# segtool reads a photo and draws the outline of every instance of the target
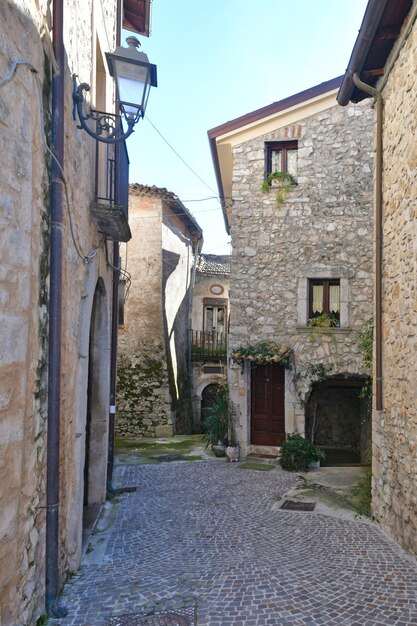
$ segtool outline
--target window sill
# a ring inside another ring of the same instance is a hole
[[[296,330],[301,333],[325,334],[346,335],[351,333],[352,329],[349,327],[338,328],[336,327],[323,327],[303,326],[297,325]]]

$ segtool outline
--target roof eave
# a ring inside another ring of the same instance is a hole
[[[355,87],[353,76],[356,73],[361,73],[372,43],[386,6],[389,0],[369,0],[364,16],[349,62],[348,66],[338,93],[336,99],[341,106],[345,106],[351,101],[357,102],[360,98],[352,98]],[[364,92],[360,92],[363,98],[370,96]]]
[[[209,142],[213,165],[219,194],[219,197],[222,209],[224,222],[226,231],[229,236],[230,234],[230,227],[227,215],[226,205],[226,201],[224,195],[224,190],[221,175],[219,162],[217,148],[217,143],[215,137],[210,136],[210,131],[208,131]]]

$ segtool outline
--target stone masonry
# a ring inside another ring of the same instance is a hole
[[[417,131],[417,76],[415,71],[417,59],[417,27],[415,23],[413,29],[404,46],[383,90],[384,105],[383,156],[383,210],[384,214],[383,239],[383,412],[374,411],[373,420],[374,435],[373,440],[373,512],[386,531],[410,551],[417,554],[417,372],[417,331],[416,327],[417,305],[417,214],[416,209],[417,187],[417,153],[415,139]]]
[[[2,328],[0,343],[0,588],[0,623],[4,626],[32,626],[45,610],[45,480],[46,472],[49,269],[49,174],[50,160],[43,143],[41,128],[49,137],[52,75],[51,20],[52,2],[48,0],[5,0],[0,3],[0,78],[7,75],[15,59],[28,59],[38,72],[34,76],[27,66],[19,66],[12,80],[0,86],[0,139],[1,155],[0,182],[1,259],[0,270],[1,283],[0,320]],[[82,253],[96,252],[88,264],[78,257],[70,232],[68,213],[64,204],[62,291],[63,295],[61,405],[59,568],[60,581],[79,565],[81,553],[83,498],[83,473],[86,455],[86,427],[90,324],[94,321],[93,302],[95,292],[101,292],[97,302],[97,342],[94,348],[94,395],[97,402],[92,401],[93,420],[90,453],[98,501],[105,495],[106,483],[109,349],[110,343],[110,302],[112,272],[106,264],[105,245],[90,214],[90,205],[94,198],[95,166],[95,142],[83,131],[78,129],[72,117],[72,73],[92,83],[91,99],[94,104],[98,97],[95,70],[100,53],[115,45],[116,19],[114,0],[66,0],[64,38],[66,66],[60,69],[65,75],[65,171],[75,239]],[[108,95],[102,106],[111,109],[114,86],[112,81],[100,91]],[[36,90],[36,78],[40,80],[42,108]],[[100,462],[101,476],[94,472]]]
[[[308,373],[312,365],[322,364],[326,375],[361,376],[367,374],[358,345],[358,332],[372,315],[373,283],[372,247],[373,227],[372,213],[373,113],[367,103],[342,109],[333,106],[266,135],[262,135],[235,146],[233,152],[233,204],[230,218],[233,247],[232,262],[231,307],[233,316],[230,333],[231,352],[240,345],[270,340],[290,346],[294,354],[293,370],[286,373],[286,432],[304,432],[304,405],[312,380]],[[298,185],[291,188],[283,203],[277,207],[274,188],[264,195],[261,190],[264,173],[264,147],[266,141],[286,139],[292,137],[298,139]],[[341,328],[322,333],[307,328],[307,284],[309,278],[340,278],[341,294]],[[240,438],[244,446],[248,441],[246,430],[249,411],[250,368],[246,365],[242,374],[240,366],[232,368],[230,376],[232,399],[240,417]]]
[[[193,260],[194,233],[195,225],[191,224],[189,214],[174,194],[164,189],[135,184],[130,186],[130,219],[132,238],[128,250],[128,270],[131,275],[131,283],[125,304],[124,324],[120,326],[120,355],[118,367],[118,408],[116,426],[118,435],[123,437],[152,436],[158,437],[171,435],[183,429],[191,431],[191,393],[189,388],[187,343],[190,303],[191,268]]]

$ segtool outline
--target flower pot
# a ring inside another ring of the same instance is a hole
[[[237,462],[239,459],[239,446],[238,444],[234,446],[227,446],[226,449],[226,455],[230,463],[231,462]]]
[[[223,457],[226,455],[225,446],[221,444],[216,444],[218,445],[212,445],[211,449],[216,457]]]
[[[318,470],[320,467],[320,460],[316,461],[312,461],[309,465],[308,469],[310,470],[308,471],[314,470]]]

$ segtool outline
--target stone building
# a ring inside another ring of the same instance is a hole
[[[373,445],[373,491],[372,506],[373,514],[385,530],[408,550],[417,555],[417,356],[417,293],[417,179],[416,175],[417,159],[416,133],[417,129],[417,75],[416,70],[417,48],[416,3],[411,0],[383,0],[369,2],[338,97],[339,103],[345,106],[351,101],[356,102],[371,97],[375,100],[376,157],[375,162],[375,266],[375,311]]]
[[[107,456],[109,427],[109,384],[113,270],[108,260],[112,258],[113,242],[107,242],[105,224],[99,228],[92,214],[98,200],[109,209],[121,212],[120,222],[128,236],[126,195],[119,183],[116,196],[103,198],[109,159],[115,166],[117,180],[128,172],[124,144],[114,159],[78,126],[72,115],[72,74],[92,86],[88,99],[97,109],[114,112],[114,82],[107,69],[105,53],[114,51],[121,32],[122,8],[125,12],[124,27],[149,35],[149,2],[100,0],[4,0],[0,3],[0,216],[1,333],[0,348],[0,622],[3,626],[32,625],[45,611],[45,601],[50,614],[58,614],[57,594],[66,572],[76,570],[81,559],[84,505],[100,504],[106,497]],[[55,150],[56,158],[52,160],[46,142]]]
[[[230,270],[230,255],[200,254],[196,266],[193,296],[190,344],[192,369],[193,409],[193,428],[195,432],[201,432],[204,420],[204,413],[214,392],[218,389],[218,385],[225,384],[227,380],[226,368],[228,328],[230,315],[229,296]]]
[[[191,283],[194,260],[202,245],[202,231],[188,210],[174,194],[163,189],[135,184],[130,186],[129,216],[133,239],[128,244],[127,256],[122,249],[122,259],[127,258],[124,269],[131,273],[131,283],[127,294],[120,296],[125,302],[119,331],[118,400],[117,433],[121,436],[171,436],[176,433],[191,432],[192,426],[190,380],[187,345],[192,293]]]
[[[238,437],[243,454],[276,455],[286,433],[299,432],[332,452],[342,452],[357,462],[364,459],[369,441],[369,423],[366,399],[362,398],[361,390],[369,373],[363,363],[358,334],[372,315],[373,285],[372,270],[372,112],[368,104],[353,105],[344,110],[338,107],[335,98],[341,79],[337,78],[226,123],[208,132],[220,195],[224,200],[225,225],[232,238],[230,301],[232,313],[229,338],[231,362],[229,381],[232,406],[237,417]]]

